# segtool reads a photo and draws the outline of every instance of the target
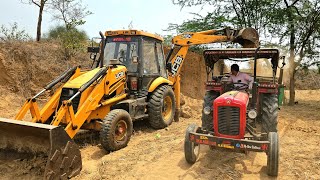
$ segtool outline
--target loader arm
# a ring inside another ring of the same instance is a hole
[[[71,68],[64,73],[59,77],[50,83],[40,92],[35,96],[26,100],[26,101],[17,114],[14,119],[17,120],[22,120],[25,116],[29,109],[32,118],[31,122],[45,123],[54,112],[56,109],[58,105],[61,92],[62,88],[64,84],[60,85],[53,95],[40,111],[36,98],[38,96],[44,92],[51,89],[52,87],[58,83],[58,82],[71,80],[77,77],[81,74],[80,71],[80,67],[73,67],[75,68]]]
[[[105,116],[109,112],[112,105],[122,100],[127,96],[124,92],[104,101],[102,100],[105,96],[109,97],[116,91],[122,87],[124,87],[126,82],[126,77],[124,76],[118,80],[113,83],[109,82],[114,78],[115,74],[109,66],[109,68],[103,67],[96,74],[87,84],[85,84],[79,89],[77,94],[76,94],[68,100],[63,101],[61,106],[51,125],[58,126],[64,121],[66,125],[65,130],[71,139],[73,138],[84,124],[86,122],[90,122],[93,112],[96,111],[94,114],[100,113],[100,118]],[[76,113],[74,112],[72,104],[72,99],[77,96],[78,96],[83,92],[90,86],[94,86],[93,90],[89,94],[83,104],[81,105]],[[98,110],[99,108],[103,108],[103,110]]]
[[[247,48],[252,47],[257,47],[259,44],[259,38],[258,34],[256,30],[252,28],[246,28],[237,30],[233,29],[227,27],[227,28],[209,30],[205,31],[197,32],[189,32],[183,33],[173,37],[172,41],[172,45],[166,59],[168,74],[169,72],[169,79],[173,84],[174,93],[176,98],[176,112],[180,112],[180,77],[179,75],[183,64],[190,46],[195,45],[215,43],[226,42],[233,42],[238,43]],[[172,59],[171,56],[176,46],[180,49],[178,51]],[[179,115],[178,113],[175,117],[176,121]]]

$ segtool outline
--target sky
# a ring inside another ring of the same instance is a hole
[[[83,5],[87,5],[87,9],[93,13],[93,14],[85,18],[86,23],[79,28],[85,30],[89,37],[99,36],[98,32],[101,31],[121,29],[127,29],[130,23],[132,22],[133,29],[143,30],[151,33],[155,33],[163,35],[170,34],[174,34],[174,32],[163,31],[169,26],[169,23],[181,24],[183,21],[194,18],[190,13],[191,12],[204,14],[205,10],[200,7],[190,7],[181,9],[181,7],[173,4],[171,0],[82,0]],[[16,21],[20,30],[24,29],[31,37],[35,38],[36,34],[36,29],[38,14],[38,6],[21,3],[21,0],[1,0],[0,13],[0,25],[4,25],[8,27]],[[45,33],[51,28],[59,24],[59,22],[52,18],[51,14],[48,11],[44,13],[42,25],[42,32]]]

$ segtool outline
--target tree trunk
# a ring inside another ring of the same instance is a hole
[[[294,105],[295,99],[295,77],[294,77],[296,65],[295,60],[295,25],[294,25],[292,20],[292,16],[290,12],[288,12],[288,17],[291,22],[290,23],[290,28],[289,26],[290,32],[290,42],[289,40],[290,48],[289,47],[290,54],[289,61],[290,65],[289,69],[290,83],[290,90],[289,105]]]
[[[42,19],[43,11],[45,3],[45,0],[41,0],[39,9],[39,13],[37,27],[37,32],[36,41],[40,41],[41,37],[41,29]]]
[[[295,68],[296,68],[295,59],[294,49],[291,49],[290,47],[290,52],[289,63],[290,65],[289,70],[290,82],[289,80],[290,84],[290,89],[289,87],[290,92],[289,95],[290,93],[289,100],[289,105],[294,105],[295,99],[295,78],[294,76],[296,71]]]
[[[290,106],[294,105],[295,101],[295,72],[297,72],[293,69],[294,70],[289,70],[293,72],[290,72],[290,93],[289,104]]]

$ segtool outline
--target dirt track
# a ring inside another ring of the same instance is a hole
[[[86,147],[81,150],[83,158],[83,169],[80,175],[74,179],[236,179],[240,178],[249,179],[266,179],[270,178],[266,174],[266,155],[263,153],[258,153],[252,152],[247,155],[224,151],[211,150],[203,145],[201,148],[201,154],[199,160],[192,166],[185,162],[183,149],[184,133],[188,124],[195,123],[200,124],[201,106],[201,101],[188,98],[186,98],[186,107],[190,107],[190,112],[191,118],[187,119],[181,118],[180,122],[174,123],[167,129],[155,131],[147,127],[143,123],[135,124],[135,134],[131,140],[127,148],[108,154],[99,146],[90,146]],[[281,109],[279,120],[279,128],[281,144],[281,153],[279,179],[320,179],[320,151],[318,150],[320,143],[320,102],[319,91],[298,91],[297,94],[298,105],[291,107],[286,106]]]

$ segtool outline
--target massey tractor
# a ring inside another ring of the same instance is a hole
[[[204,100],[202,115],[202,126],[200,127],[194,124],[189,125],[186,131],[184,147],[185,157],[186,161],[191,164],[195,163],[199,155],[199,151],[200,145],[208,145],[212,149],[221,149],[225,148],[244,153],[249,151],[264,152],[267,154],[267,173],[271,176],[278,176],[279,152],[279,138],[277,130],[278,116],[278,92],[279,84],[276,76],[279,58],[279,53],[278,49],[242,48],[240,49],[228,49],[206,50],[204,54],[207,72],[206,92]],[[228,61],[239,64],[247,63],[247,68],[253,65],[253,73],[248,72],[253,78],[252,90],[248,84],[239,81],[235,83],[230,82],[227,72],[224,72]],[[257,75],[257,64],[264,66],[270,67],[269,77]]]

